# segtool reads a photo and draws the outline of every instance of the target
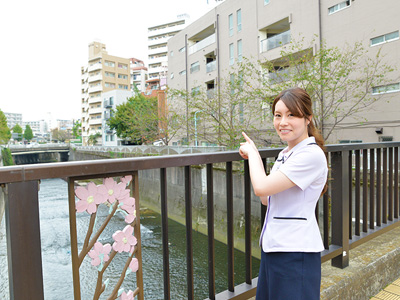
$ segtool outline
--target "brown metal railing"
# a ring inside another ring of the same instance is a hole
[[[255,294],[257,278],[251,278],[252,247],[251,234],[251,189],[247,161],[243,167],[244,173],[243,182],[244,188],[243,207],[245,218],[245,255],[246,259],[245,282],[235,286],[233,265],[234,233],[232,162],[242,161],[237,152],[220,152],[214,153],[119,159],[6,167],[0,168],[0,183],[6,196],[6,221],[10,293],[11,299],[43,299],[43,287],[38,202],[38,181],[47,178],[66,178],[70,181],[79,178],[88,178],[111,177],[123,174],[131,174],[141,170],[160,169],[160,184],[162,227],[164,299],[173,299],[170,289],[167,193],[167,169],[173,167],[185,167],[185,193],[187,283],[188,299],[194,299],[193,252],[192,231],[191,166],[206,165],[207,171],[207,211],[209,299],[247,299]],[[332,260],[332,265],[343,268],[349,264],[349,250],[399,225],[399,142],[387,142],[370,144],[344,144],[327,146],[327,155],[330,168],[329,192],[321,199],[322,204],[318,205],[316,213],[320,225],[326,250],[322,254],[322,261]],[[215,288],[214,224],[214,206],[213,165],[224,163],[226,167],[227,249],[227,263],[228,283],[225,291],[216,295]],[[280,149],[260,150],[264,164],[278,155]],[[265,207],[260,204],[261,224],[265,213]],[[27,246],[32,251],[26,252]],[[76,294],[75,299],[80,299]]]

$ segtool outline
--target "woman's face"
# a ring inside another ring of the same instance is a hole
[[[289,149],[293,148],[296,145],[303,140],[309,137],[308,132],[307,126],[310,121],[303,117],[297,117],[292,114],[282,100],[280,100],[275,104],[274,121],[274,126],[276,130],[282,141],[288,142]]]

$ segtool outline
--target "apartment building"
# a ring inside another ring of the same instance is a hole
[[[140,92],[145,92],[146,88],[146,81],[148,78],[148,70],[143,61],[140,60],[135,58],[131,58],[130,60],[131,78],[131,83],[132,89],[135,85]]]
[[[118,57],[107,54],[106,45],[99,42],[93,42],[89,44],[88,65],[81,68],[81,81],[82,95],[81,100],[82,106],[82,139],[83,145],[87,144],[88,137],[93,134],[99,133],[104,136],[103,119],[103,111],[104,111],[102,94],[112,90],[116,90],[131,91],[130,59]]]
[[[263,61],[273,61],[279,64],[282,48],[292,40],[301,36],[304,40],[304,45],[315,44],[311,47],[298,50],[313,53],[321,47],[321,42],[325,41],[327,47],[340,47],[360,41],[368,51],[368,55],[372,57],[380,50],[384,55],[384,61],[399,69],[390,76],[388,85],[372,87],[370,93],[380,95],[380,99],[360,116],[347,118],[336,127],[329,139],[328,143],[349,142],[353,141],[372,142],[395,140],[400,140],[400,107],[398,103],[400,99],[400,42],[399,38],[400,20],[397,15],[400,8],[400,2],[396,0],[388,0],[384,4],[371,0],[358,1],[350,0],[303,1],[291,0],[284,1],[272,0],[227,0],[222,3],[178,33],[168,41],[168,87],[175,89],[185,89],[192,91],[201,87],[211,94],[219,87],[222,79],[229,77],[236,64],[246,58]],[[264,130],[272,130],[272,122],[266,122]],[[327,122],[324,126],[333,126]]]
[[[102,139],[102,146],[114,146],[121,145],[121,139],[119,139],[114,131],[108,127],[107,122],[112,116],[113,110],[115,110],[118,105],[122,104],[127,101],[127,98],[133,97],[132,91],[128,91],[117,89],[102,93],[103,103],[103,113],[102,126],[103,130]]]
[[[148,28],[148,79],[146,82],[148,86],[149,93],[153,90],[165,89],[166,83],[166,79],[168,72],[168,50],[167,43],[170,38],[174,36],[183,29],[184,29],[188,22],[189,17],[186,13],[181,15],[177,16],[177,20],[156,25]]]
[[[7,120],[7,125],[11,131],[16,124],[18,124],[22,127],[23,127],[22,118],[22,114],[18,113],[12,113],[4,112],[4,114]]]

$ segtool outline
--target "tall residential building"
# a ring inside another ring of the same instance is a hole
[[[117,90],[131,91],[130,66],[130,59],[113,56],[107,53],[105,44],[98,42],[93,42],[89,44],[89,49],[88,66],[81,67],[82,105],[82,139],[83,145],[87,145],[88,136],[98,133],[103,134],[103,99],[102,94],[109,91],[119,89]]]
[[[5,116],[7,120],[7,125],[11,131],[16,124],[18,124],[22,127],[23,127],[22,118],[22,114],[18,113],[12,113],[4,112]]]
[[[387,0],[384,6],[379,2],[372,0],[357,1],[351,0],[302,1],[292,0],[283,1],[275,0],[226,0],[199,19],[187,26],[168,41],[168,87],[176,89],[188,89],[189,92],[201,87],[211,93],[220,86],[221,80],[229,77],[237,62],[242,62],[244,57],[262,61],[271,61],[284,71],[287,66],[282,65],[281,51],[286,44],[300,37],[304,38],[304,48],[298,52],[312,54],[321,47],[321,43],[325,40],[327,48],[335,46],[342,48],[346,43],[352,45],[359,41],[373,58],[379,50],[384,54],[384,62],[398,68],[390,77],[391,81],[388,85],[373,87],[369,92],[374,95],[378,94],[382,97],[361,115],[354,115],[362,119],[348,118],[335,128],[327,142],[332,143],[351,141],[374,142],[392,140],[400,140],[400,106],[398,102],[400,98],[400,41],[399,37],[400,23],[398,16],[400,9],[400,0]],[[333,128],[332,120],[324,125]],[[184,140],[186,136],[182,135],[179,139]],[[310,42],[314,44],[309,48]]]
[[[167,43],[169,39],[185,28],[189,19],[188,14],[183,14],[178,16],[176,21],[161,24],[154,26],[148,28],[148,80],[146,81],[148,88],[150,94],[152,90],[164,89],[166,84],[166,77],[168,73],[168,50]]]

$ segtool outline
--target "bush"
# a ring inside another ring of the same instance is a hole
[[[3,165],[6,166],[14,165],[11,152],[9,148],[3,148],[1,152],[3,161]]]

